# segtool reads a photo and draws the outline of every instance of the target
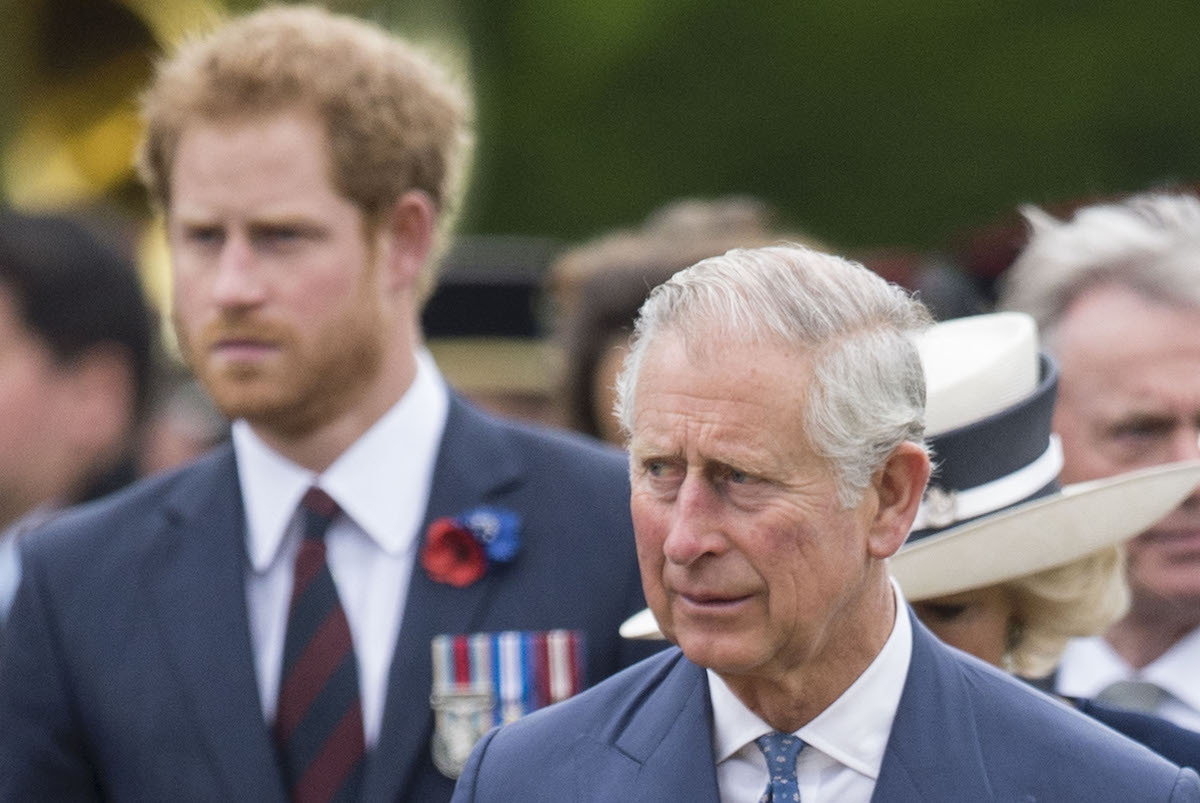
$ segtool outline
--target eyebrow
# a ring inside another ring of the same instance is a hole
[[[1180,422],[1181,416],[1174,414],[1154,411],[1134,410],[1111,418],[1107,425],[1111,427],[1120,427],[1133,425],[1174,426]],[[1185,422],[1186,417],[1182,417]]]

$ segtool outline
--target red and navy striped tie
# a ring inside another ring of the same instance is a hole
[[[305,529],[295,566],[295,575],[286,634],[275,732],[285,783],[291,799],[297,803],[356,800],[365,753],[364,737],[357,668],[348,622],[327,564],[324,537],[330,522],[340,513],[339,507],[327,493],[311,487],[300,504]]]

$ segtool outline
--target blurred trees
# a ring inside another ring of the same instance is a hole
[[[486,230],[579,234],[638,217],[656,204],[679,195],[750,191],[776,204],[791,222],[837,245],[938,244],[958,228],[991,219],[1016,205],[1142,188],[1157,181],[1194,180],[1200,167],[1200,110],[1190,94],[1200,82],[1200,63],[1191,44],[1200,28],[1200,5],[1016,0],[996,2],[817,0],[792,3],[719,3],[703,0],[491,0],[473,5],[467,27],[483,97],[483,141],[478,188],[467,224]]]
[[[810,231],[835,246],[937,245],[961,227],[990,220],[1019,204],[1138,189],[1165,180],[1195,181],[1200,170],[1200,110],[1190,93],[1200,80],[1193,42],[1200,27],[1200,4],[1141,5],[1099,0],[1094,2],[901,0],[722,3],[703,0],[361,0],[329,4],[403,30],[454,42],[467,59],[479,94],[479,146],[476,175],[462,227],[467,232],[547,235],[573,239],[642,218],[648,210],[673,197],[749,192],[778,206],[789,225]],[[95,193],[131,206],[140,203],[128,180],[129,110],[154,50],[189,21],[209,20],[203,10],[256,6],[244,0],[3,0],[6,25],[0,43],[0,146],[4,146],[6,197],[24,204],[37,202],[36,185],[64,154],[61,148],[29,149],[31,128],[61,138]]]

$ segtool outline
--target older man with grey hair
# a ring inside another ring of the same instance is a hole
[[[974,659],[944,646],[916,621],[888,577],[887,560],[903,543],[917,512],[931,467],[923,441],[925,388],[913,336],[930,322],[924,306],[860,265],[803,248],[782,246],[730,252],[698,263],[654,290],[641,311],[618,390],[620,417],[629,434],[633,518],[644,591],[662,631],[677,646],[638,664],[583,694],[491,733],[478,744],[456,788],[457,801],[563,800],[814,801],[1027,799],[1112,801],[1200,799],[1200,779]]]
[[[1030,313],[1037,319],[1046,346],[1059,360],[1062,375],[1054,420],[1065,453],[1061,480],[1069,483],[1109,476],[1135,468],[1200,456],[1200,199],[1182,194],[1144,194],[1119,203],[1086,207],[1063,223],[1034,208],[1025,211],[1032,228],[1031,239],[1010,270],[1001,305]],[[1094,697],[1152,712],[1200,731],[1200,491],[1200,487],[1169,516],[1130,542],[1127,553],[1132,602],[1129,613],[1105,634],[1069,645],[1056,680],[1057,691],[1073,696]]]

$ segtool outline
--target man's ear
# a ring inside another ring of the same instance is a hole
[[[885,464],[871,479],[879,500],[868,538],[868,548],[871,555],[879,559],[890,557],[903,544],[916,517],[931,470],[930,458],[918,444],[903,441],[892,453]]]
[[[422,270],[426,270],[434,244],[434,233],[436,217],[436,208],[431,198],[422,190],[409,190],[402,195],[384,214],[379,226],[376,247],[383,260],[383,265],[389,288],[396,289],[403,287],[415,289],[419,283]]]

